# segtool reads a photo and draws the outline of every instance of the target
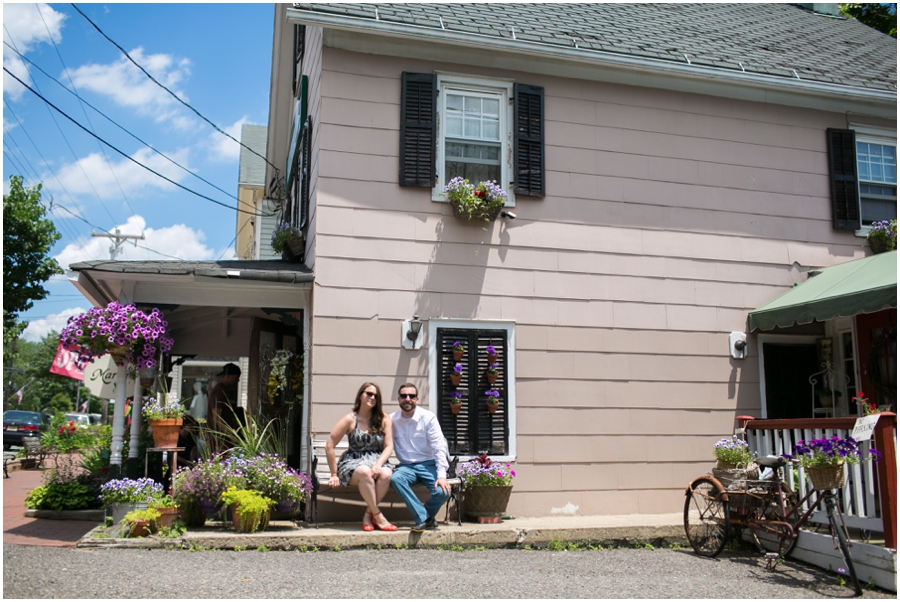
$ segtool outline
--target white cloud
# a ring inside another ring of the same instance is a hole
[[[49,315],[45,318],[38,319],[29,321],[29,324],[22,335],[25,340],[35,342],[40,340],[52,331],[60,332],[66,325],[69,317],[86,312],[89,308],[76,307],[67,309],[59,313]]]
[[[127,159],[116,162],[111,160],[108,164],[99,151],[57,169],[55,175],[48,173],[44,174],[43,179],[47,191],[62,195],[67,191],[70,195],[87,194],[93,195],[94,189],[102,198],[121,196],[120,187],[129,196],[146,196],[147,192],[153,193],[156,189],[168,191],[174,190],[175,186]],[[187,173],[150,149],[145,148],[139,150],[133,155],[134,159],[176,182],[180,182],[186,178]],[[189,169],[187,149],[180,149],[173,153],[166,153],[171,159]]]
[[[4,41],[24,55],[34,48],[37,44],[62,41],[61,31],[66,16],[52,9],[46,4],[22,4],[4,3],[3,9]],[[28,85],[32,82],[25,62],[12,50],[4,45],[3,54],[3,65]],[[13,100],[18,100],[26,90],[10,76],[4,72],[4,92]]]
[[[126,58],[122,58],[108,65],[88,64],[71,71],[71,75],[76,87],[81,90],[89,90],[109,97],[121,106],[136,108],[140,113],[152,116],[158,122],[167,122],[180,130],[191,127],[193,120],[187,116],[181,104],[167,92],[153,82]],[[129,52],[135,62],[143,66],[158,81],[188,103],[187,95],[177,89],[177,85],[185,81],[190,74],[190,61],[186,59],[178,60],[171,55],[161,54],[145,55],[143,49],[139,47]]]
[[[204,245],[206,237],[202,231],[197,231],[183,224],[177,224],[159,229],[147,228],[145,218],[135,214],[123,225],[118,226],[120,234],[144,234],[145,239],[136,241],[130,240],[121,245],[117,260],[164,260],[171,259],[204,260],[216,259],[221,253]],[[92,237],[79,239],[67,245],[55,258],[63,269],[69,269],[70,264],[86,261],[110,259],[109,249],[113,242],[110,238]],[[155,253],[149,249],[155,250],[160,253]]]
[[[240,147],[238,143],[214,130],[209,136],[208,140],[210,159],[223,162],[233,162],[239,159],[240,151]],[[236,140],[241,140],[241,128],[243,124],[248,122],[248,117],[245,115],[233,124],[222,129]]]

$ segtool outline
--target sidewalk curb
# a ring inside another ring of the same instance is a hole
[[[59,511],[27,509],[23,515],[28,518],[37,518],[55,520],[76,520],[96,522],[100,523],[104,521],[105,517],[105,509]]]

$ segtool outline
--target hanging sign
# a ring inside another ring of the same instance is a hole
[[[60,342],[54,359],[49,371],[52,373],[68,377],[79,380],[84,380],[84,375],[83,371],[79,369],[75,363],[77,357],[76,353],[63,348],[62,342]]]
[[[125,369],[117,366],[111,355],[107,354],[87,365],[84,370],[84,384],[90,390],[92,394],[103,399],[116,399],[116,377],[118,369]],[[135,383],[134,377],[130,374],[126,382],[126,397],[133,396]]]
[[[858,442],[861,441],[871,440],[874,430],[880,416],[880,413],[867,416],[861,417],[856,420],[851,436],[854,439]]]

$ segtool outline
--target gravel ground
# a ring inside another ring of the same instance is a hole
[[[787,561],[772,572],[765,570],[765,561],[753,551],[727,551],[716,559],[702,558],[688,550],[658,549],[615,549],[563,552],[543,550],[357,550],[310,552],[288,551],[208,551],[56,548],[8,545],[3,545],[3,598],[518,598],[744,598],[767,599],[800,598],[853,598],[852,588],[838,586],[836,575],[796,561]],[[876,589],[865,592],[864,598],[896,598],[894,593]]]

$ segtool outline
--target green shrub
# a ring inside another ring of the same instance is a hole
[[[53,482],[37,487],[26,496],[25,503],[27,508],[39,510],[50,510],[57,511],[86,509],[90,507],[94,501],[89,487],[85,484],[76,481],[65,483]]]

